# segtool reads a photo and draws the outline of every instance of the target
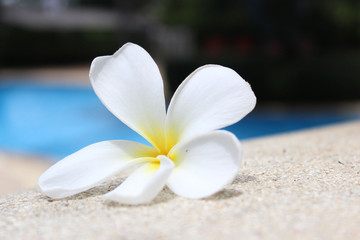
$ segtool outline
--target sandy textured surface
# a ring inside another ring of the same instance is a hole
[[[1,152],[0,153],[0,196],[6,193],[12,192],[36,186],[37,180],[42,173],[51,165],[50,162],[35,156],[19,155]]]
[[[101,195],[117,186],[123,179],[112,180],[82,194],[66,199],[53,201],[43,195],[36,189],[6,195],[0,198],[0,239],[360,239],[360,121],[326,128],[260,139],[244,142],[244,167],[239,173],[234,183],[221,192],[205,200],[189,200],[174,195],[166,188],[151,204],[139,206],[127,206],[103,201]]]

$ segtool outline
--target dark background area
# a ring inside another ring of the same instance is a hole
[[[173,92],[181,81],[199,66],[210,63],[215,63],[233,68],[245,79],[251,83],[260,103],[275,102],[292,103],[328,103],[360,100],[360,2],[353,0],[245,0],[241,1],[191,0],[174,1],[160,0],[147,1],[43,0],[22,1],[18,0],[1,0],[0,11],[0,68],[4,69],[29,68],[41,66],[67,66],[81,64],[89,65],[94,57],[113,53],[126,42],[134,42],[144,47],[152,55],[165,71],[164,76]]]

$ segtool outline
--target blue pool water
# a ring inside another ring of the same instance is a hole
[[[104,140],[121,139],[131,140],[146,143],[144,139],[130,129],[116,118],[104,107],[90,87],[58,85],[21,81],[9,82],[0,82],[0,150],[34,154],[41,154],[58,160],[90,144]],[[360,118],[359,114],[347,115],[329,111],[313,113],[290,111],[275,114],[267,111],[255,111],[237,123],[227,128],[234,133],[240,139],[245,139],[296,130]]]

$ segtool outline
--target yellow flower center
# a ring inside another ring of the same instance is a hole
[[[159,132],[156,139],[151,139],[149,142],[155,147],[157,151],[157,155],[155,156],[151,156],[151,160],[148,165],[148,170],[153,172],[157,170],[160,166],[160,160],[158,157],[162,155],[167,157],[173,161],[176,166],[176,158],[175,153],[170,151],[173,147],[178,141],[177,134],[170,133],[166,134],[166,135]]]

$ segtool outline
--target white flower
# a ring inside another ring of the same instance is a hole
[[[221,190],[234,179],[240,167],[242,154],[240,142],[232,133],[218,129],[228,126],[240,120],[253,109],[256,103],[256,98],[249,84],[245,81],[233,70],[219,65],[207,65],[199,68],[186,78],[176,91],[166,112],[162,79],[158,67],[149,54],[138,45],[127,43],[112,56],[95,57],[90,69],[90,80],[97,95],[106,107],[117,117],[151,143],[153,147],[130,141],[120,140],[99,142],[86,147],[58,162],[47,170],[39,179],[38,183],[43,193],[52,198],[64,198],[85,191],[108,178],[134,165],[140,165],[119,187],[104,195],[104,198],[126,204],[139,204],[151,201],[166,185],[175,193],[181,196],[194,199],[207,197]]]

